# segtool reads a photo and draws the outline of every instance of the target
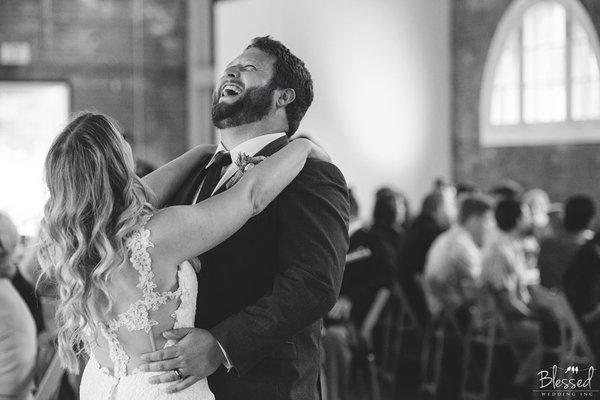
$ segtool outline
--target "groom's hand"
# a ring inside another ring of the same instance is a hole
[[[171,393],[180,391],[215,372],[226,359],[216,340],[211,333],[205,330],[194,328],[183,328],[164,332],[163,335],[166,339],[179,340],[175,345],[155,352],[143,354],[141,358],[148,363],[140,365],[140,371],[166,372],[150,378],[150,383],[155,384],[174,381],[179,381],[166,389]],[[178,380],[178,375],[173,371],[177,368],[183,376],[183,380]]]

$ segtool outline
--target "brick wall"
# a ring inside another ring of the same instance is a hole
[[[471,180],[486,189],[503,178],[511,178],[521,183],[527,188],[539,187],[548,191],[553,201],[562,201],[572,193],[589,193],[600,201],[600,186],[598,182],[600,166],[600,144],[490,148],[482,148],[479,144],[479,102],[481,83],[485,61],[496,27],[512,0],[455,0],[453,4],[452,75],[453,88],[452,105],[453,157],[453,171],[456,181]],[[580,0],[589,13],[597,31],[600,31],[600,2],[593,0]]]
[[[27,66],[0,66],[0,79],[58,79],[70,82],[72,93],[72,110],[94,109],[109,114],[118,120],[128,135],[133,138],[135,155],[159,165],[185,150],[187,141],[186,122],[186,71],[185,58],[186,20],[186,1],[180,0],[1,0],[0,5],[0,41],[27,41],[32,47],[32,63]]]

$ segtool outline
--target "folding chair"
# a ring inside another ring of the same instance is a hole
[[[381,390],[379,382],[379,375],[377,366],[375,353],[373,347],[373,331],[380,318],[382,312],[388,303],[391,294],[390,290],[386,288],[382,288],[378,292],[361,327],[361,335],[364,339],[367,345],[367,366],[372,400],[381,400]]]
[[[444,309],[438,318],[429,322],[425,329],[422,345],[421,360],[421,377],[420,392],[423,394],[432,398],[436,398],[438,394],[443,361],[448,339],[458,339],[460,336],[460,330],[458,322],[454,314],[454,310]]]
[[[464,357],[462,366],[460,392],[459,399],[464,400],[484,400],[489,398],[490,392],[490,378],[494,361],[495,350],[499,346],[508,344],[505,337],[506,326],[491,294],[482,289],[477,292],[476,303],[471,309],[472,313],[464,338]],[[473,370],[474,357],[473,352],[476,347],[483,348],[483,366],[475,365]],[[470,379],[475,375],[474,370],[478,372],[480,379],[478,387]]]
[[[456,317],[456,310],[452,307],[445,306],[437,317],[432,318],[424,329],[421,351],[421,374],[420,393],[431,398],[437,398],[439,392],[439,388],[443,361],[446,353],[446,348],[448,340],[459,340],[461,336],[461,330],[460,325]],[[424,293],[428,293],[431,290],[437,290],[434,288],[429,288],[429,284],[423,281],[419,280]]]
[[[413,308],[404,291],[399,285],[395,285],[379,323],[379,340],[377,349],[379,370],[382,381],[395,393],[397,386],[397,378],[405,343],[408,336],[412,335],[420,341],[422,337],[422,328],[416,316]]]
[[[591,346],[586,335],[570,305],[565,295],[561,292],[555,289],[550,290],[541,286],[531,287],[531,292],[533,297],[536,301],[546,305],[553,314],[559,325],[561,340],[559,358],[560,367],[565,367],[578,364],[582,364],[595,365],[595,356]]]
[[[562,366],[568,366],[583,363],[590,365],[595,365],[595,356],[591,346],[585,333],[573,311],[564,293],[556,292],[558,309],[566,324],[567,338],[568,340],[565,347],[565,352],[561,361]]]

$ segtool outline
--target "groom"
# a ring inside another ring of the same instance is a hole
[[[165,337],[178,340],[175,350],[163,350],[150,354],[145,370],[164,371],[154,382],[174,382],[173,391],[179,391],[209,375],[209,385],[218,400],[320,399],[318,378],[319,374],[322,319],[335,303],[340,289],[348,242],[349,200],[344,176],[332,163],[309,159],[301,173],[261,214],[253,218],[233,236],[217,247],[199,256],[202,267],[198,277],[199,283],[195,328],[170,331]],[[226,183],[237,171],[236,160],[239,154],[267,157],[288,144],[313,99],[312,79],[303,62],[291,53],[283,44],[268,37],[261,37],[253,40],[246,50],[228,65],[215,90],[212,111],[213,122],[220,131],[221,141],[214,156],[202,162],[201,168],[189,177],[172,204],[192,204],[227,189]]]

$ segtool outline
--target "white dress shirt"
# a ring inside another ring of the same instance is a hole
[[[449,230],[441,234],[433,243],[428,253],[423,275],[428,287],[426,295],[428,304],[433,315],[438,315],[445,306],[451,305],[457,307],[469,300],[469,292],[467,288],[479,286],[482,272],[482,252],[475,243],[470,233],[458,224]]]
[[[274,141],[286,135],[283,131],[282,133],[277,133],[267,134],[250,139],[240,144],[228,151],[226,147],[220,142],[212,158],[207,164],[205,168],[209,168],[213,163],[215,159],[215,156],[221,152],[229,152],[233,163],[229,165],[223,174],[212,193],[213,194],[235,174],[238,168],[236,162],[240,154],[245,154],[249,156],[254,156],[262,149]],[[228,372],[233,366],[228,356],[226,351],[218,341],[216,341],[225,357],[226,360],[223,365],[227,368]],[[199,195],[201,186],[197,191],[192,204],[195,204]]]

